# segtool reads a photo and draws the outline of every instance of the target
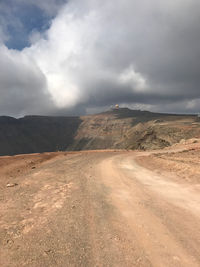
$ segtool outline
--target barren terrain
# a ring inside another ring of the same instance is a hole
[[[133,110],[126,108],[120,108],[111,110],[99,114],[77,117],[62,117],[40,116],[27,116],[18,119],[4,116],[0,116],[0,156],[9,155],[36,153],[46,152],[67,151],[92,150],[103,149],[140,149],[138,150],[161,149],[172,145],[183,139],[200,138],[200,119],[195,115],[184,115],[156,113],[138,110]]]
[[[0,158],[0,266],[5,267],[30,266],[38,267],[53,266],[157,266],[200,266],[200,255],[199,251],[200,243],[200,169],[199,164],[200,144],[198,140],[190,143],[176,145],[167,150],[147,152],[113,151],[64,152],[23,155]]]

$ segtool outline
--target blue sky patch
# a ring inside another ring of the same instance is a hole
[[[6,5],[4,5],[2,9],[0,5],[0,23],[4,26],[3,28],[8,36],[8,40],[4,43],[8,48],[13,49],[21,50],[26,47],[30,45],[29,41],[29,37],[32,32],[35,31],[43,32],[49,28],[53,16],[48,15],[45,11],[34,5],[30,4],[20,4],[13,6],[12,2],[8,1]]]

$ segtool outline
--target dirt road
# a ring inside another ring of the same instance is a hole
[[[200,197],[199,193],[200,188],[198,183],[189,184],[170,177],[148,170],[137,163],[137,157],[148,153],[143,152],[122,152],[105,151],[101,152],[88,152],[43,154],[3,158],[0,159],[0,267],[31,266],[37,267],[54,266],[162,266],[200,266]]]

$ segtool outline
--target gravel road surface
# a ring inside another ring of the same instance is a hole
[[[165,267],[170,266],[193,267],[200,266],[200,188],[198,183],[192,184],[183,183],[180,177],[175,180],[146,168],[138,163],[137,157],[148,154],[147,152],[105,151],[96,151],[92,152],[62,153],[52,153],[25,156],[1,157],[0,162],[0,267],[31,266],[37,267],[56,266],[92,266],[152,266]]]

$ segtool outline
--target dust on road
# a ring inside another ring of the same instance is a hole
[[[200,201],[198,184],[188,184],[179,177],[175,180],[142,167],[137,160],[138,156],[146,156],[145,152],[105,151],[95,151],[93,152],[62,153],[30,155],[6,158],[0,158],[1,169],[0,174],[0,266],[38,266],[145,266],[200,266],[200,226],[199,222],[200,212]],[[7,187],[8,182],[17,185],[12,187]]]

